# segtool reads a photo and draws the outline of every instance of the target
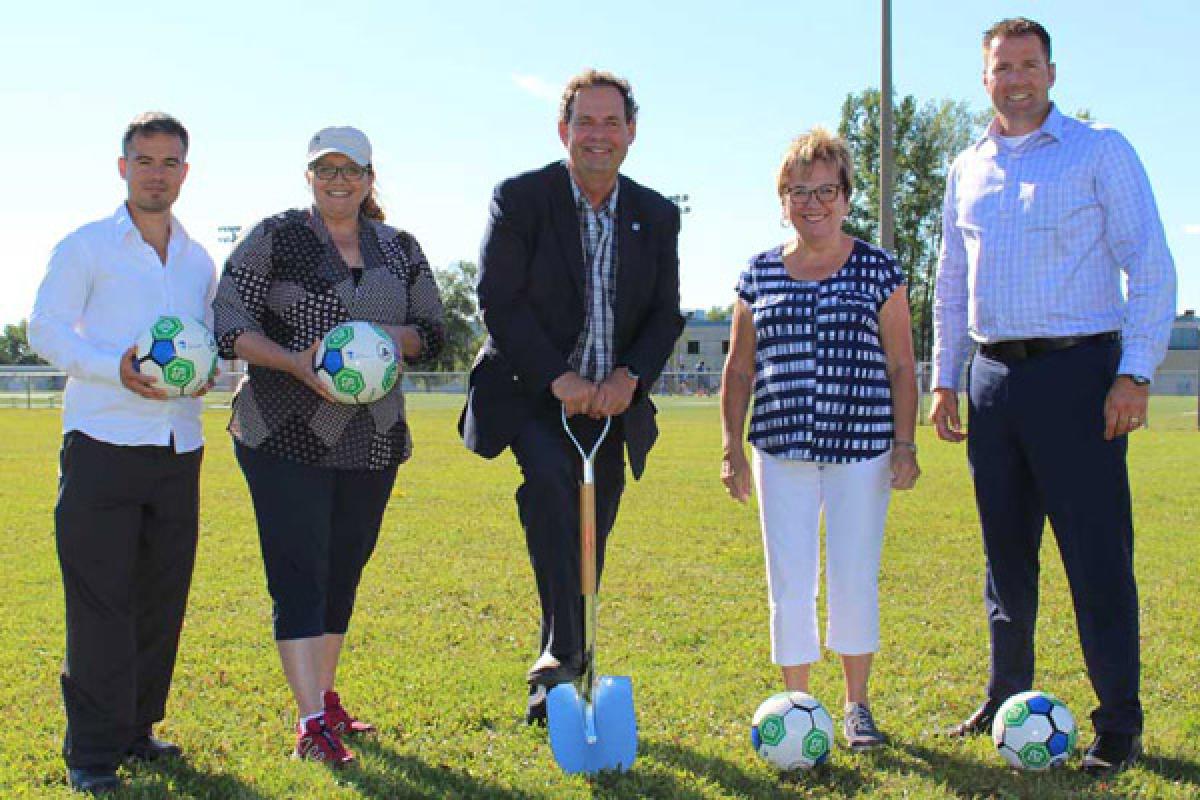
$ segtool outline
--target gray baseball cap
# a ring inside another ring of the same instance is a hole
[[[310,165],[323,156],[332,153],[338,153],[344,155],[363,168],[371,165],[372,151],[370,143],[365,134],[356,128],[345,126],[326,127],[314,134],[309,143],[307,162]]]

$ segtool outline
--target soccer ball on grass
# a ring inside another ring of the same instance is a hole
[[[834,733],[832,717],[814,696],[801,692],[782,692],[767,698],[757,709],[752,719],[751,740],[758,755],[780,770],[810,769],[824,763],[828,758],[832,748]]]
[[[1070,711],[1062,701],[1050,694],[1034,690],[1020,693],[1009,698],[999,708],[994,719],[992,733],[994,742],[1000,754],[1013,767],[1025,770],[1042,770],[1064,764],[1074,751],[1078,734],[1075,721]]]

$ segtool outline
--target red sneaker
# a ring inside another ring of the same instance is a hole
[[[297,726],[297,739],[293,756],[295,758],[325,763],[333,767],[341,767],[354,761],[354,754],[345,747],[338,735],[328,727],[321,716],[307,720],[303,727]]]
[[[374,725],[353,718],[342,706],[338,693],[332,689],[323,693],[322,697],[326,724],[331,730],[340,736],[355,734],[372,733],[376,730]]]

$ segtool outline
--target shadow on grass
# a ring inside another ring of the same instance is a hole
[[[629,775],[603,774],[594,779],[595,797],[614,799],[656,797],[697,798],[711,795],[703,787],[720,786],[724,792],[733,796],[749,798],[778,798],[791,785],[804,795],[818,789],[823,792],[844,791],[852,792],[869,784],[858,779],[855,772],[836,763],[830,763],[815,771],[774,774],[751,773],[731,761],[675,744],[642,740],[639,750],[641,761]],[[647,765],[646,761],[655,761],[684,775],[665,774]]]
[[[981,764],[975,759],[961,757],[947,749],[935,749],[916,743],[898,743],[894,748],[912,757],[906,761],[907,769],[925,774],[931,781],[943,784],[953,793],[963,798],[974,798],[984,795],[1057,798],[1066,797],[1094,800],[1118,800],[1127,797],[1127,792],[1119,787],[1113,788],[1112,783],[1121,779],[1105,780],[1088,775],[1079,768],[1079,755],[1075,757],[1069,766],[1042,773],[1019,772],[1002,765]],[[1200,786],[1200,764],[1183,760],[1150,756],[1142,759],[1135,769],[1155,774],[1164,779]]]
[[[267,800],[268,796],[261,793],[236,777],[225,774],[214,774],[198,770],[185,759],[165,759],[149,764],[127,766],[128,780],[121,791],[115,794],[114,798],[177,798],[181,796],[206,800]]]
[[[531,800],[534,796],[522,792],[504,788],[446,765],[432,765],[417,757],[402,754],[373,739],[355,739],[353,747],[358,756],[356,765],[339,772],[337,778],[340,783],[354,786],[364,797],[391,800],[426,798],[497,798],[501,800]],[[381,762],[381,768],[377,768],[368,761]]]
[[[1138,765],[1142,769],[1151,772],[1165,779],[1190,784],[1200,789],[1200,762],[1167,757],[1157,757],[1150,751]]]

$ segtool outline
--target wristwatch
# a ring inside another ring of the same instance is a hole
[[[1117,376],[1119,377],[1123,376],[1129,378],[1134,385],[1139,386],[1147,386],[1151,384],[1151,379],[1141,375],[1129,373],[1123,373]]]

